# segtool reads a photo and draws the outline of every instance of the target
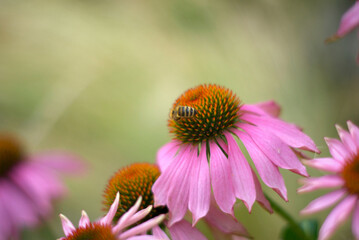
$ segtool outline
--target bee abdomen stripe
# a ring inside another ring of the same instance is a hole
[[[189,107],[186,107],[186,114],[185,112],[186,117],[190,116],[190,112]]]

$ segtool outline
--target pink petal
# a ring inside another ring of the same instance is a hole
[[[268,101],[255,104],[251,105],[252,104],[246,104],[241,107],[241,110],[244,110],[257,113],[258,114],[263,115],[268,114],[273,117],[277,117],[280,115],[281,109],[279,105],[274,101],[272,100],[273,101]]]
[[[309,160],[304,160],[303,163],[308,166],[321,170],[331,172],[337,173],[341,171],[343,167],[342,163],[341,163],[337,161],[332,158],[319,158],[315,159]]]
[[[15,229],[13,221],[7,210],[7,206],[5,199],[3,199],[3,191],[0,189],[0,239],[2,240],[6,240],[10,238],[11,232],[15,230],[17,231],[19,229]],[[0,182],[0,188],[2,184]],[[1,181],[6,181],[4,180],[0,180]]]
[[[354,210],[352,222],[352,230],[354,235],[356,239],[359,239],[359,201],[357,201],[356,206]]]
[[[266,210],[270,213],[273,213],[273,211],[269,202],[266,198],[262,190],[261,184],[260,183],[256,175],[252,169],[251,168],[253,179],[255,184],[256,194],[256,201]]]
[[[232,170],[232,179],[234,190],[235,196],[243,201],[250,212],[256,198],[256,190],[251,168],[240,149],[235,139],[229,132],[224,133],[228,143],[228,159],[230,166]]]
[[[192,166],[194,161],[198,161],[197,156],[197,149],[194,145],[188,154],[183,155],[183,157],[179,160],[181,164],[172,177],[172,185],[168,193],[168,198],[167,205],[170,210],[170,215],[169,226],[181,220],[184,216],[187,210],[188,206],[190,186],[191,172]]]
[[[228,160],[219,147],[215,142],[210,142],[210,155],[211,153],[210,162],[210,166],[211,180],[213,189],[213,193],[217,203],[221,210],[229,214],[233,214],[233,206],[236,200],[234,192],[232,180],[231,175],[232,175],[230,166]]]
[[[287,191],[285,186],[284,181],[278,169],[263,153],[248,135],[244,132],[234,129],[234,133],[239,137],[245,146],[254,163],[259,174],[265,184],[270,187],[275,191],[287,202]]]
[[[350,121],[347,121],[347,123],[349,130],[354,142],[355,143],[357,147],[357,152],[359,149],[359,128]]]
[[[318,239],[321,240],[327,239],[330,237],[340,224],[344,222],[348,217],[349,216],[358,200],[356,195],[352,195],[347,197],[333,209],[324,222],[320,230]]]
[[[117,192],[116,197],[109,210],[107,214],[102,218],[101,218],[99,222],[104,225],[110,225],[118,209],[119,199],[120,197],[119,192]]]
[[[245,236],[249,237],[249,234],[243,225],[239,222],[232,216],[221,211],[216,206],[214,201],[212,201],[211,204],[210,209],[208,213],[205,218],[206,222],[210,225],[211,228],[216,228],[223,233],[236,235]]]
[[[172,140],[172,141],[168,143],[161,147],[157,153],[157,158],[156,156],[158,166],[160,167],[161,172],[164,172],[167,167],[171,164],[174,159],[176,154],[180,147],[180,143],[178,141],[174,140]]]
[[[133,227],[121,234],[120,234],[119,238],[122,239],[126,239],[133,236],[146,232],[155,226],[159,224],[164,220],[165,216],[166,215],[162,214],[149,220],[134,227]]]
[[[163,240],[165,239],[160,239],[154,236],[150,235],[137,235],[139,236],[135,236],[127,238],[125,239],[127,240]]]
[[[61,172],[70,173],[75,173],[77,174],[83,172],[85,168],[84,164],[80,159],[79,157],[73,155],[73,154],[62,152],[51,152],[49,153],[42,153],[42,154],[31,157],[31,161],[34,161],[35,163],[39,163],[44,166]]]
[[[130,222],[131,219],[135,214],[139,208],[141,204],[142,200],[142,196],[139,196],[136,202],[128,211],[123,214],[115,226],[114,225],[113,231],[114,233],[118,233],[119,232],[123,229],[132,224],[132,222]],[[114,206],[115,207],[116,199],[111,206],[111,207]],[[104,219],[100,219],[100,222],[104,221],[102,220]],[[117,208],[115,208],[117,212]],[[110,210],[109,213],[111,210],[110,208]],[[117,195],[116,196],[117,198]],[[118,204],[118,201],[117,202]]]
[[[282,168],[291,170],[291,171],[302,175],[303,176],[308,176],[305,168],[290,148],[277,137],[276,136],[261,129],[255,126],[247,124],[242,124],[241,127],[244,130],[250,135],[256,144],[269,159],[276,165]]]
[[[352,136],[348,132],[343,129],[338,125],[336,125],[337,130],[343,144],[346,148],[352,155],[356,155],[357,151],[357,147],[355,142],[353,140]]]
[[[350,159],[351,156],[347,149],[345,147],[339,140],[331,138],[324,138],[328,146],[330,152],[333,158],[341,162],[345,162],[346,160]]]
[[[182,163],[181,159],[182,159],[184,155],[187,156],[190,149],[190,145],[188,144],[187,144],[179,152],[171,163],[169,167],[163,172],[155,182],[152,188],[152,190],[154,194],[154,202],[155,207],[159,205],[166,205],[170,188],[173,186],[172,181],[174,181],[173,177],[177,170],[181,165]]]
[[[301,209],[301,214],[311,214],[322,210],[327,208],[331,206],[338,201],[347,193],[346,190],[342,189],[341,189],[334,191],[320,197],[316,199],[311,202],[302,210]]]
[[[189,209],[192,213],[193,217],[193,227],[199,219],[206,215],[209,209],[211,188],[210,183],[209,168],[207,160],[206,149],[205,143],[201,144],[201,149],[199,157],[197,159],[193,159],[193,163],[191,176],[189,198]]]
[[[13,222],[13,226],[17,227],[29,226],[33,227],[34,225],[38,223],[38,219],[41,212],[38,208],[27,195],[23,192],[15,185],[9,181],[4,180],[0,182],[0,195],[1,199],[8,214],[9,220]]]
[[[83,227],[83,228],[90,224],[90,220],[86,212],[83,210],[82,213],[82,215],[79,222],[79,227]]]
[[[155,226],[152,230],[154,236],[160,239],[165,240],[170,240],[166,234],[159,226]]]
[[[344,36],[355,28],[359,26],[359,3],[357,0],[356,2],[343,16],[341,20],[339,28],[336,34],[337,35],[340,37],[342,37]]]
[[[139,221],[145,217],[151,212],[153,207],[152,206],[152,205],[148,206],[146,208],[139,211],[129,218],[126,225],[128,225],[128,226],[133,224]]]
[[[269,131],[273,133],[281,139],[285,143],[292,147],[319,153],[320,152],[317,148],[312,139],[302,132],[296,127],[290,124],[278,119],[265,116],[256,116],[252,114],[244,114],[241,118],[256,125],[261,128],[265,131]]]
[[[171,236],[173,240],[206,240],[206,237],[200,232],[195,228],[192,227],[191,224],[184,220],[183,220],[181,221],[180,221],[168,228],[170,232]]]
[[[328,175],[324,176],[315,178],[311,178],[301,179],[300,181],[305,184],[304,185],[296,191],[299,193],[310,192],[319,189],[321,189],[339,187],[343,186],[344,182],[344,181],[341,177],[334,175]]]
[[[76,230],[76,229],[70,220],[65,216],[61,214],[59,215],[61,220],[64,233],[66,237],[70,235],[72,232]]]

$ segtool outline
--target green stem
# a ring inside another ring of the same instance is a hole
[[[296,234],[296,235],[300,237],[300,239],[307,240],[313,240],[312,238],[307,235],[299,225],[295,219],[291,216],[282,208],[266,194],[265,195],[265,196],[268,200],[273,210],[285,220],[286,220],[290,227]]]

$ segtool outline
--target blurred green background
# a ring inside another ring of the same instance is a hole
[[[170,140],[166,123],[170,105],[184,91],[201,83],[215,83],[231,88],[246,104],[273,99],[282,106],[282,118],[302,126],[305,132],[313,138],[322,151],[322,156],[329,156],[323,136],[337,137],[334,124],[346,125],[346,120],[350,119],[359,125],[359,70],[355,62],[358,45],[355,33],[331,45],[325,45],[324,40],[336,31],[341,16],[354,1],[306,1],[264,0],[259,1],[213,0],[190,1],[182,0],[122,1],[118,0],[56,1],[35,0],[31,1],[1,0],[0,21],[0,129],[14,132],[22,137],[32,152],[38,152],[49,149],[66,149],[83,157],[91,166],[86,176],[65,179],[70,189],[67,197],[57,203],[54,215],[48,225],[58,238],[63,236],[58,213],[63,213],[76,224],[83,208],[93,220],[102,215],[101,196],[106,182],[118,168],[134,162],[154,162],[157,149]],[[237,215],[255,239],[278,239],[280,230],[285,224],[276,214],[270,215],[256,205],[250,215],[243,207],[240,203]],[[263,188],[297,219],[305,219],[297,214],[308,202],[324,192],[301,195],[296,194],[298,176],[282,170],[288,189],[289,203],[285,203],[268,188]],[[46,239],[46,226],[25,232],[23,239]],[[350,223],[348,223],[339,230],[333,239],[351,239]],[[329,211],[312,216],[322,221]],[[319,175],[323,173],[310,170],[311,175]]]

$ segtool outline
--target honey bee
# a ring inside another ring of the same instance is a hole
[[[169,117],[175,121],[177,121],[183,118],[190,118],[194,117],[197,113],[197,111],[195,108],[187,106],[175,106],[170,112]]]

